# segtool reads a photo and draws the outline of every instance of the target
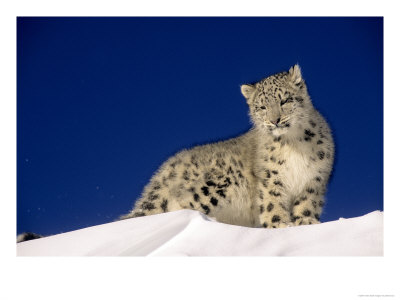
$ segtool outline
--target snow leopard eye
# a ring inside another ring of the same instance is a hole
[[[293,102],[293,98],[292,97],[288,97],[288,98],[280,102],[282,103],[280,105],[282,106],[287,103]]]
[[[264,106],[259,107],[264,110],[267,108]]]

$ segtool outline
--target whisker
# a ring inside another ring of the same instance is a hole
[[[290,120],[290,117],[286,117],[282,119],[281,118],[281,123],[285,122]]]

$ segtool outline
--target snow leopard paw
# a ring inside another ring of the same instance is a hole
[[[296,225],[292,222],[281,222],[277,223],[269,223],[271,224],[264,223],[263,226],[265,228],[285,228],[294,226]]]
[[[305,225],[320,224],[320,220],[319,222],[316,218],[310,217],[297,217],[294,222],[294,226]]]

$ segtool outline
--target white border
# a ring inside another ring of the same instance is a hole
[[[0,60],[2,95],[0,113],[2,149],[1,162],[1,181],[3,189],[1,228],[3,239],[1,250],[2,299],[109,299],[122,298],[153,299],[168,297],[175,299],[254,299],[258,297],[269,299],[288,299],[293,296],[299,299],[360,299],[359,294],[395,294],[397,299],[400,295],[394,270],[398,267],[399,246],[397,240],[397,220],[398,202],[396,190],[398,165],[396,140],[399,135],[397,122],[398,108],[397,82],[399,69],[398,56],[400,52],[398,40],[398,11],[393,2],[387,1],[238,1],[139,1],[73,1],[19,1],[11,7],[2,7],[1,30],[2,43]],[[143,15],[154,16],[165,15],[186,16],[384,16],[385,36],[385,231],[385,258],[379,258],[150,258],[15,258],[15,213],[16,109],[15,95],[16,87],[16,16],[139,16]]]

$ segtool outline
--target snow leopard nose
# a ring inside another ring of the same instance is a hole
[[[280,122],[280,118],[276,119],[275,121],[271,121],[271,124],[272,122],[275,126],[276,125]]]

